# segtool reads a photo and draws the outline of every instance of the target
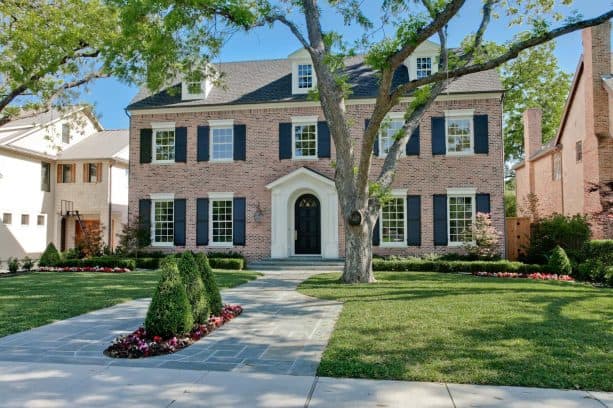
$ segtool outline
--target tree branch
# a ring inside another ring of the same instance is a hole
[[[304,36],[300,31],[296,25],[291,21],[286,18],[285,15],[280,14],[276,14],[271,16],[266,16],[265,21],[269,23],[273,23],[277,21],[287,26],[294,35],[299,41],[304,48],[308,51],[312,51],[310,45]]]
[[[492,6],[500,0],[486,0],[483,5],[482,12],[482,19],[479,27],[475,35],[475,38],[472,47],[468,53],[464,57],[464,61],[472,61],[475,51],[481,46],[484,35],[491,18]]]

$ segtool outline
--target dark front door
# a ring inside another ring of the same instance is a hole
[[[318,199],[314,195],[306,194],[299,197],[295,204],[295,228],[296,232],[295,241],[295,254],[321,254],[321,239],[320,204]]]

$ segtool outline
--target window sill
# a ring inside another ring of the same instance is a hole
[[[472,151],[468,152],[446,152],[446,155],[449,156],[472,156],[476,154]]]
[[[158,242],[152,242],[151,245],[153,247],[166,247],[171,248],[169,247],[174,247],[174,243]]]
[[[166,165],[174,164],[177,163],[173,160],[168,160],[160,161],[152,160],[151,164]]]
[[[209,242],[208,246],[210,247],[219,248],[232,248],[234,247],[233,243],[221,243]]]
[[[305,156],[303,157],[292,157],[292,160],[299,161],[312,161],[317,160],[320,158],[316,156]]]
[[[387,248],[403,248],[407,246],[405,242],[399,242],[389,243],[381,242],[380,245],[380,247]]]
[[[466,243],[462,242],[453,242],[449,241],[448,243],[448,247],[455,247],[453,248],[461,247]]]
[[[210,162],[219,163],[230,163],[234,162],[234,159],[216,159],[212,158],[211,157]]]

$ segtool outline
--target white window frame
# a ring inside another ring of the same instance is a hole
[[[231,248],[235,245],[233,243],[234,241],[233,231],[234,223],[234,201],[233,203],[234,194],[231,192],[208,192],[209,202],[209,247],[226,248]],[[230,242],[215,242],[214,239],[213,229],[214,231],[213,222],[213,203],[217,201],[229,201],[232,203],[231,220],[231,238]]]
[[[175,220],[174,205],[174,194],[170,193],[150,193],[151,203],[151,228],[150,232],[151,246],[156,247],[174,247],[174,224]],[[173,239],[171,242],[160,242],[156,241],[155,228],[156,228],[155,209],[155,204],[162,202],[172,202],[173,208],[173,212],[172,227],[173,231],[172,235]]]
[[[317,87],[317,77],[315,71],[314,65],[310,59],[303,59],[299,60],[292,61],[292,94],[306,94]],[[300,65],[311,65],[312,73],[312,86],[309,88],[300,88],[299,86],[298,73]]]
[[[433,66],[434,58],[431,56],[418,56],[416,57],[415,58],[415,70],[416,74],[415,79],[419,79],[432,75],[433,71]],[[418,64],[420,59],[429,59],[430,61],[430,67],[429,69],[430,73],[429,73],[424,76],[420,77],[419,74],[420,71],[426,71],[428,70],[420,69]]]
[[[461,247],[466,243],[463,241],[451,241],[451,233],[450,200],[453,196],[455,198],[462,197],[470,197],[472,205],[472,214],[471,225],[474,225],[476,218],[476,188],[447,188],[447,231],[448,247]]]
[[[209,146],[210,157],[210,161],[217,162],[230,162],[234,161],[234,120],[209,120],[210,131]],[[232,146],[231,151],[233,156],[229,158],[214,158],[214,129],[230,129],[232,137]]]
[[[380,247],[387,247],[392,248],[407,247],[407,189],[392,189],[391,196],[395,199],[402,199],[403,203],[403,234],[404,238],[402,242],[384,242],[383,235],[383,208],[380,209],[379,214],[379,227]]]
[[[402,121],[404,125],[404,112],[389,112],[386,116],[382,124],[388,121],[393,122],[398,121]],[[378,133],[377,141],[378,145],[379,157],[386,157],[387,155],[383,148],[382,133],[382,129],[380,129]],[[401,152],[401,156],[405,155],[406,150]]]
[[[318,120],[317,116],[308,116],[303,117],[292,117],[292,160],[318,160],[318,125],[317,127]],[[296,126],[305,126],[307,125],[313,125],[315,130],[315,154],[311,156],[296,156]]]
[[[446,155],[453,156],[463,156],[474,155],[474,110],[470,109],[465,110],[459,110],[445,111],[445,141]],[[470,150],[468,151],[457,152],[449,150],[448,137],[449,119],[457,119],[461,120],[465,119],[469,121],[470,131]]]
[[[174,131],[174,151],[176,156],[176,122],[151,122],[152,132],[152,163],[159,164],[168,164],[175,163],[175,159],[169,160],[157,160],[157,132],[170,131]]]

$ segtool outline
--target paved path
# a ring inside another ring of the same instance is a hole
[[[104,356],[102,352],[117,335],[133,331],[144,321],[149,299],[136,300],[23,332],[0,338],[0,360],[27,362],[106,365],[137,367],[155,367],[196,370],[248,372],[299,375],[314,375],[339,313],[342,305],[337,302],[319,300],[302,295],[295,291],[296,285],[307,277],[309,273],[298,273],[288,274],[272,274],[232,289],[222,291],[224,302],[243,305],[244,313],[228,324],[192,345],[174,354],[143,359],[115,359]]]

